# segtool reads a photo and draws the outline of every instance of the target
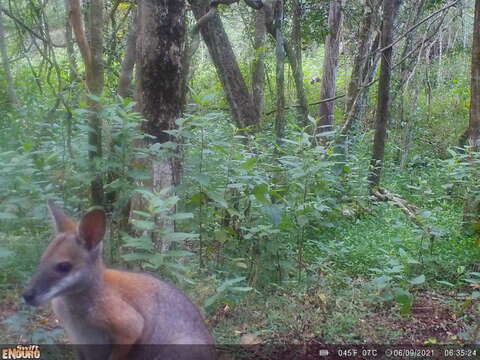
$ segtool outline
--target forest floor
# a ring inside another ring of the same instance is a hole
[[[269,300],[254,299],[248,297],[234,309],[226,305],[219,307],[214,313],[207,317],[208,324],[213,330],[218,343],[243,344],[350,344],[406,344],[417,345],[440,344],[463,344],[462,335],[471,324],[466,324],[465,307],[459,301],[451,300],[450,296],[427,291],[414,294],[415,298],[410,316],[401,316],[396,305],[372,304],[367,300],[365,304],[361,299],[357,302],[357,310],[347,309],[343,312],[341,308],[346,299],[327,299],[325,293],[319,289],[310,289],[306,292],[288,293],[284,292],[273,295]],[[0,303],[0,343],[10,343],[14,344],[31,343],[32,338],[37,338],[39,343],[63,343],[67,341],[58,321],[49,307],[24,310],[20,304],[19,296],[11,296]]]
[[[478,285],[468,287],[465,280],[479,257],[479,248],[473,245],[473,241],[457,232],[460,211],[454,208],[436,211],[436,222],[446,229],[445,235],[434,242],[426,242],[398,209],[382,204],[378,210],[383,216],[365,216],[356,220],[345,220],[329,232],[325,231],[313,240],[307,249],[311,263],[308,276],[299,283],[292,280],[251,291],[237,301],[220,302],[207,310],[205,317],[218,344],[407,344],[416,345],[468,343],[476,325],[478,301],[470,294]],[[0,343],[62,343],[67,341],[59,323],[48,307],[34,308],[23,305],[21,298],[21,281],[10,280],[4,285],[0,299]],[[408,291],[412,299],[410,310],[402,315],[401,306],[392,298],[388,299],[388,291],[400,288]],[[205,295],[198,289],[190,289],[189,296],[200,304],[205,304]],[[16,266],[17,271],[32,272],[32,261]],[[383,288],[375,282],[386,275],[394,279]],[[215,293],[215,288],[204,279],[196,279],[200,283],[205,282]],[[15,244],[23,242],[9,239]]]

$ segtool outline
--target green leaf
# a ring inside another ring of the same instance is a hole
[[[389,285],[389,283],[392,279],[391,277],[386,275],[383,275],[379,277],[373,279],[373,282],[378,289],[383,289]]]
[[[33,144],[31,143],[23,143],[22,146],[25,151],[31,151],[33,148]]]
[[[154,230],[156,226],[155,223],[156,222],[135,219],[133,222],[133,224],[137,229],[141,230],[145,230],[150,231]]]
[[[208,197],[209,198],[224,208],[228,208],[228,205],[224,198],[224,196],[222,193],[216,192],[207,192],[206,194]]]
[[[198,234],[189,233],[181,232],[173,232],[175,233],[170,233],[163,236],[163,238],[167,240],[168,241],[176,242],[179,241],[190,240],[194,240],[198,238]]]
[[[173,251],[169,251],[164,255],[171,257],[189,257],[194,255],[192,252],[184,250],[171,250]]]
[[[408,281],[413,285],[417,285],[422,284],[425,282],[425,274],[424,276],[423,274],[419,276]]]
[[[307,216],[303,215],[299,215],[298,217],[297,215],[297,222],[300,227],[304,227],[309,221]]]
[[[253,170],[258,160],[256,157],[251,157],[242,164],[240,166],[241,168],[246,170],[249,171]]]
[[[400,305],[400,313],[403,315],[409,315],[411,312],[413,300],[413,296],[407,291],[403,289],[399,288],[395,289],[394,294],[396,302]]]
[[[125,261],[143,261],[150,260],[148,259],[152,256],[149,254],[134,253],[131,253],[127,254],[123,254],[122,257]]]
[[[224,243],[228,240],[229,236],[229,234],[224,230],[217,230],[219,231],[215,231],[214,236],[216,241],[221,242],[219,243]]]
[[[85,94],[92,100],[96,102],[100,102],[101,98],[93,94],[89,93]]]
[[[282,208],[275,204],[271,204],[273,205],[266,205],[262,207],[262,212],[265,214],[270,216],[272,223],[274,226],[278,226],[281,222],[282,212]]]
[[[0,212],[0,220],[13,220],[19,218],[14,214],[10,213]]]
[[[472,293],[472,297],[473,299],[477,299],[480,298],[480,291],[473,291]]]
[[[436,282],[450,287],[454,287],[455,285],[449,282],[445,281],[438,281]]]
[[[138,250],[150,251],[154,250],[153,244],[151,239],[150,238],[146,236],[136,238],[132,237],[125,237],[124,240],[125,238],[124,246]]]
[[[263,204],[270,204],[270,200],[265,196],[268,194],[268,185],[266,184],[259,184],[254,187],[252,191],[253,194],[258,201]]]
[[[194,176],[191,177],[195,180],[200,184],[204,186],[207,186],[210,182],[210,177],[206,174],[198,174]]]
[[[222,292],[233,285],[246,279],[244,278],[246,277],[239,277],[235,278],[226,280],[218,287],[217,291],[220,293]]]
[[[208,298],[207,299],[204,304],[204,308],[208,308],[214,304],[220,297],[221,295],[221,293],[217,293],[212,296]]]
[[[6,248],[2,247],[0,247],[0,259],[9,257],[14,255],[14,252]]]
[[[250,287],[233,287],[229,288],[231,291],[242,292],[247,292],[252,290],[254,288]]]
[[[202,204],[205,201],[206,197],[204,193],[202,192],[198,192],[191,196],[190,201],[192,203],[198,205]]]
[[[190,219],[194,218],[194,214],[192,213],[177,213],[175,214],[170,216],[171,219],[176,221]]]

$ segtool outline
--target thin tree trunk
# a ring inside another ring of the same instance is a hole
[[[265,62],[264,64],[265,52],[266,29],[265,22],[265,14],[263,8],[255,12],[255,40],[254,45],[255,57],[253,62],[252,79],[252,90],[253,100],[257,113],[261,114],[263,110],[264,98],[265,76]]]
[[[66,13],[65,32],[66,51],[69,67],[69,81],[71,89],[75,89],[72,85],[78,81],[77,65],[75,57],[74,48],[74,43],[73,36],[72,27],[69,20],[70,12],[70,0],[64,0],[64,4]],[[66,147],[70,158],[74,158],[74,153],[72,147],[72,141],[73,131],[72,126],[73,114],[67,106],[66,108],[67,112],[66,125]],[[72,93],[72,101],[70,101],[70,106],[76,106],[78,101],[77,93],[74,90]]]
[[[358,106],[355,105],[360,102],[359,96],[362,91],[361,86],[364,80],[363,75],[368,64],[369,57],[368,56],[369,52],[372,51],[371,46],[375,36],[374,27],[374,10],[367,4],[370,3],[366,0],[364,2],[364,12],[362,24],[359,36],[359,42],[358,51],[355,56],[354,59],[351,77],[348,87],[346,101],[346,115],[347,115],[344,128],[345,133],[348,133],[353,126],[358,116]]]
[[[87,91],[89,94],[87,101],[90,110],[89,121],[90,132],[88,136],[89,148],[88,152],[91,176],[91,197],[93,205],[102,205],[104,201],[103,179],[97,165],[102,156],[102,123],[99,114],[101,110],[101,105],[99,100],[103,92],[104,80],[103,49],[103,13],[104,5],[103,0],[92,0],[88,6],[87,21],[89,28],[87,28],[89,36],[87,41],[86,29],[83,24],[82,20],[80,0],[70,0],[70,13],[69,17],[85,66]]]
[[[329,31],[330,31],[325,43],[325,54],[322,79],[321,88],[320,99],[335,98],[336,88],[336,74],[337,70],[340,41],[340,37],[342,25],[342,0],[332,0],[330,3],[330,7],[328,21]],[[321,103],[319,107],[319,115],[318,132],[331,131],[333,122],[334,101],[327,102]]]
[[[15,88],[14,83],[13,77],[11,72],[8,53],[7,46],[6,37],[3,18],[3,13],[4,12],[0,11],[0,52],[2,63],[3,69],[4,69],[7,86],[7,92],[8,100],[9,104],[13,107],[18,107],[18,99]]]
[[[480,0],[475,0],[475,10],[473,36],[472,49],[471,78],[471,91],[470,114],[468,132],[468,142],[471,147],[470,150],[469,159],[472,169],[478,169],[478,157],[471,153],[480,151]],[[469,226],[477,223],[480,216],[480,210],[478,198],[475,193],[479,189],[474,189],[474,193],[468,195],[465,205],[464,216],[465,225]]]
[[[370,191],[379,186],[384,157],[386,134],[389,115],[390,84],[391,76],[391,68],[393,47],[388,45],[392,44],[393,34],[393,30],[396,8],[396,0],[383,0],[383,22],[381,38],[381,48],[385,49],[381,55],[380,75],[379,79],[377,105],[376,122],[376,128],[373,146],[373,153],[370,166],[370,173],[368,178]]]
[[[286,53],[292,70],[295,83],[298,107],[297,110],[299,123],[303,126],[307,126],[309,122],[308,121],[309,112],[308,111],[308,102],[306,97],[303,83],[304,81],[302,59],[302,48],[301,43],[302,39],[301,34],[301,0],[293,0],[292,6],[293,6],[292,30],[291,39],[291,48],[286,41],[285,46]]]
[[[121,71],[119,79],[118,90],[118,94],[122,97],[132,97],[132,86],[131,88],[136,55],[137,27],[137,15],[136,10],[133,10],[132,17],[132,22],[127,39],[125,54],[121,66]]]
[[[285,60],[284,43],[282,30],[283,12],[283,0],[276,0],[274,14],[276,44],[276,80],[277,102],[277,108],[275,120],[275,132],[277,144],[281,144],[285,134],[285,116],[284,116],[285,100],[284,65]]]
[[[259,124],[259,116],[252,98],[241,72],[231,45],[228,38],[219,15],[216,12],[200,25],[200,31],[203,39],[208,48],[212,60],[223,87],[226,98],[229,104],[233,119],[237,125],[242,128],[253,126],[254,127]],[[202,18],[206,15],[210,5],[210,0],[189,0],[195,19],[200,23]]]
[[[176,129],[176,121],[182,114],[185,98],[183,59],[185,47],[185,0],[171,0],[167,2],[159,2],[155,0],[142,0],[138,9],[138,27],[136,56],[137,78],[137,108],[142,114],[146,120],[143,126],[145,133],[153,137],[149,142],[162,143],[175,140],[164,131]],[[181,165],[178,160],[172,158],[164,160],[152,159],[152,187],[157,192],[172,187],[178,183],[181,171]],[[156,219],[158,228],[174,230],[174,224],[172,220],[162,219]],[[156,246],[163,251],[167,250],[171,245],[166,240],[160,237],[156,239]]]
[[[65,26],[65,36],[67,57],[69,66],[69,79],[71,83],[77,80],[78,76],[77,71],[77,66],[75,58],[73,36],[72,27],[69,21],[70,7],[70,0],[64,0],[67,17],[67,20]]]
[[[104,0],[91,0],[90,9],[90,38],[91,64],[87,69],[87,77],[86,75],[87,84],[90,94],[95,96],[95,98],[89,96],[87,101],[91,112],[89,118],[90,131],[89,134],[89,142],[90,148],[89,153],[89,157],[93,174],[93,179],[91,185],[92,202],[96,205],[102,205],[104,201],[103,179],[101,173],[97,168],[97,163],[102,157],[102,121],[99,115],[101,110],[101,104],[98,98],[102,95],[104,83],[103,44],[103,20]]]
[[[480,0],[475,0],[475,10],[474,27],[472,49],[471,81],[471,100],[470,105],[469,132],[469,143],[473,146],[475,151],[479,151],[480,147]]]

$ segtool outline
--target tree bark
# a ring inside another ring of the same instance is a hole
[[[263,110],[264,98],[265,76],[265,66],[264,62],[265,54],[266,27],[265,22],[265,14],[263,9],[255,11],[255,38],[254,45],[255,57],[253,62],[252,79],[252,92],[254,105],[257,113],[261,114]]]
[[[364,13],[359,38],[359,42],[358,51],[355,55],[352,69],[351,78],[348,87],[346,101],[346,117],[345,124],[343,128],[345,134],[350,131],[358,117],[360,110],[359,106],[361,102],[360,93],[366,90],[361,88],[364,83],[364,77],[365,71],[368,66],[369,58],[368,54],[377,49],[372,49],[372,45],[375,35],[374,9],[369,6],[369,1],[365,0],[364,3]]]
[[[276,0],[274,12],[274,16],[276,45],[276,79],[277,109],[275,119],[275,128],[276,142],[280,145],[285,134],[285,118],[284,114],[285,102],[284,67],[285,57],[283,31],[282,21],[283,23],[283,0]]]
[[[471,92],[470,113],[468,131],[468,143],[470,146],[469,162],[474,172],[478,172],[478,157],[472,153],[480,151],[480,0],[475,0],[475,9],[472,48],[471,79]],[[475,193],[468,195],[465,203],[464,216],[465,225],[469,226],[477,224],[480,218],[480,204]],[[478,192],[478,189],[473,190]]]
[[[342,0],[332,0],[330,3],[328,22],[329,31],[325,44],[325,53],[321,88],[320,99],[325,99],[334,97],[336,92],[336,74],[337,70],[340,39],[342,24]],[[319,107],[319,115],[318,132],[332,131],[334,105],[335,101],[328,102],[321,103]]]
[[[470,112],[468,132],[469,141],[475,151],[479,151],[480,147],[480,0],[475,0],[475,10],[474,25],[472,49],[471,81],[471,95]]]
[[[389,115],[390,84],[391,76],[391,70],[393,47],[388,45],[392,44],[393,34],[393,30],[396,8],[396,0],[383,0],[383,22],[381,38],[381,48],[384,49],[381,55],[381,60],[379,81],[378,90],[376,120],[376,128],[373,146],[373,153],[370,166],[370,173],[368,178],[370,191],[379,186],[384,157],[386,134]]]
[[[104,4],[103,0],[91,0],[89,17],[90,19],[90,43],[91,63],[87,70],[87,77],[86,75],[87,84],[90,94],[95,96],[95,98],[89,97],[87,101],[91,111],[89,119],[90,126],[89,139],[90,150],[89,151],[89,157],[93,173],[93,178],[91,186],[92,202],[96,205],[102,205],[104,202],[104,196],[103,181],[101,173],[97,170],[97,163],[102,157],[102,121],[100,117],[101,105],[99,99],[102,95],[104,83],[103,44],[103,14]]]
[[[7,86],[7,95],[10,106],[14,107],[18,107],[18,99],[14,84],[14,82],[10,67],[7,45],[6,37],[3,18],[3,13],[4,12],[0,11],[0,52],[2,63],[3,69],[4,69]]]
[[[241,72],[234,53],[218,13],[214,12],[207,21],[203,22],[200,26],[200,31],[216,69],[224,90],[226,98],[229,104],[232,116],[237,126],[241,128],[250,127],[256,127],[259,123],[259,114],[256,109],[252,96],[249,91]],[[197,22],[210,10],[210,0],[189,0],[192,10]]]
[[[184,54],[185,32],[185,3],[181,0],[170,1],[165,4],[152,0],[141,0],[138,12],[138,33],[136,53],[137,71],[137,109],[147,120],[144,125],[144,132],[154,137],[153,142],[163,143],[172,139],[165,131],[177,128],[175,120],[181,116],[185,100],[182,83],[184,74],[182,64],[182,59]]]
[[[94,205],[103,205],[104,199],[103,179],[102,174],[98,169],[97,163],[102,159],[102,123],[99,114],[101,110],[100,98],[103,92],[104,80],[103,49],[103,13],[104,5],[103,0],[91,0],[88,8],[87,19],[88,29],[84,27],[82,20],[81,8],[79,0],[70,0],[70,13],[69,17],[85,66],[87,91],[89,95],[87,99],[88,106],[90,110],[89,119],[89,125],[90,129],[88,137],[89,147],[88,153],[90,166],[91,178],[91,200]],[[86,29],[89,35],[87,41]]]
[[[121,66],[121,71],[119,79],[118,89],[118,93],[122,98],[128,97],[132,97],[132,83],[133,73],[136,57],[137,26],[137,15],[136,10],[133,10],[132,17],[132,22],[127,39],[125,54]]]
[[[185,98],[183,59],[185,48],[185,0],[171,0],[167,2],[161,2],[154,0],[141,0],[138,9],[138,21],[136,57],[137,88],[136,93],[138,111],[147,119],[143,126],[144,132],[154,138],[145,141],[152,143],[162,143],[175,140],[164,131],[177,129],[176,121],[182,114]],[[167,159],[152,159],[152,188],[157,192],[178,184],[181,171],[180,163],[174,158]],[[165,219],[156,219],[158,228],[174,229],[173,221]],[[160,237],[156,239],[156,247],[164,251],[170,247],[169,243]]]
[[[73,38],[72,27],[69,20],[70,12],[70,0],[64,0],[67,16],[67,20],[65,26],[65,35],[66,47],[67,57],[69,65],[69,78],[70,82],[76,81],[78,77],[77,70],[77,66],[75,58],[74,49]]]
[[[292,72],[295,84],[298,106],[297,110],[298,114],[298,121],[301,126],[307,126],[309,113],[308,108],[308,102],[305,93],[302,61],[302,48],[301,43],[302,39],[301,34],[301,0],[293,0],[292,4],[293,8],[291,43],[291,48],[287,42],[285,44],[285,49]]]

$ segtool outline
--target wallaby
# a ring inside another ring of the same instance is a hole
[[[38,306],[52,300],[53,310],[63,325],[72,344],[104,345],[102,346],[79,346],[78,357],[83,360],[100,359],[110,360],[165,359],[214,359],[214,341],[209,332],[199,311],[183,293],[173,286],[145,273],[138,273],[115,270],[106,268],[102,259],[102,242],[106,229],[106,215],[101,209],[90,210],[80,221],[78,225],[53,204],[49,202],[48,206],[55,225],[56,234],[41,258],[39,267],[23,296],[28,305]],[[162,346],[146,346],[142,344],[162,344]]]

